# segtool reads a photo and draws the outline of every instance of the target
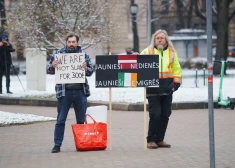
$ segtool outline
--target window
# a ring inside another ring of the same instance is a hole
[[[176,28],[178,31],[181,27],[180,24],[176,24]]]
[[[199,24],[197,23],[195,23],[193,27],[195,29],[199,29]]]
[[[202,11],[206,11],[206,0],[202,0],[201,2],[202,4],[202,8],[201,6]]]
[[[169,8],[169,5],[168,0],[162,0],[161,5],[161,10],[162,8],[161,12],[163,13],[167,13]]]
[[[166,30],[168,33],[169,25],[167,24],[163,24],[162,26],[161,24],[161,29]]]
[[[206,28],[206,23],[202,23],[201,25],[201,29],[206,30],[207,26]]]

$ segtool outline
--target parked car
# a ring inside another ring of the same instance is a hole
[[[231,57],[235,57],[235,46],[228,46],[228,55],[226,56]],[[216,54],[216,49],[214,46],[212,49],[212,56],[214,57]]]
[[[228,56],[231,57],[235,57],[235,46],[233,47],[234,46],[229,46],[228,49]]]

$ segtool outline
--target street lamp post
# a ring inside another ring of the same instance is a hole
[[[130,11],[132,23],[133,39],[133,45],[134,43],[133,50],[135,52],[139,52],[139,41],[137,29],[137,23],[136,19],[138,10],[138,6],[139,5],[135,4],[134,0],[131,0]]]
[[[1,27],[3,27],[6,23],[6,18],[5,5],[4,7],[5,3],[5,0],[0,0],[0,13],[1,23]]]
[[[151,41],[151,21],[152,23],[151,17],[152,19],[151,12],[151,0],[147,0],[147,45],[149,45]]]

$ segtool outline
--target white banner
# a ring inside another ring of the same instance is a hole
[[[78,83],[85,83],[85,70],[82,66],[82,63],[85,62],[85,54],[83,53],[64,53],[62,54],[56,54],[55,56],[55,60],[58,60],[58,65],[55,69],[55,83],[57,84]]]

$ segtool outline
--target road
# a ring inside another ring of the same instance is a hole
[[[0,167],[5,168],[49,168],[53,167],[68,168],[76,167],[89,168],[108,168],[112,167],[119,168],[141,168],[145,167],[152,168],[208,168],[210,167],[208,111],[207,109],[187,110],[173,110],[170,120],[165,140],[173,146],[168,149],[158,148],[160,149],[144,149],[144,131],[143,112],[138,111],[113,111],[111,116],[112,120],[112,131],[108,130],[108,146],[106,150],[102,151],[76,152],[71,128],[71,124],[75,123],[75,119],[73,109],[71,109],[69,113],[66,125],[65,136],[61,152],[56,154],[52,154],[51,150],[53,146],[53,134],[55,121],[42,122],[26,125],[19,125],[0,127]],[[235,110],[214,109],[215,138],[215,162],[217,168],[235,168]],[[56,117],[56,107],[19,106],[6,105],[0,105],[0,111],[34,114],[42,116]],[[112,139],[112,144],[109,140]]]

